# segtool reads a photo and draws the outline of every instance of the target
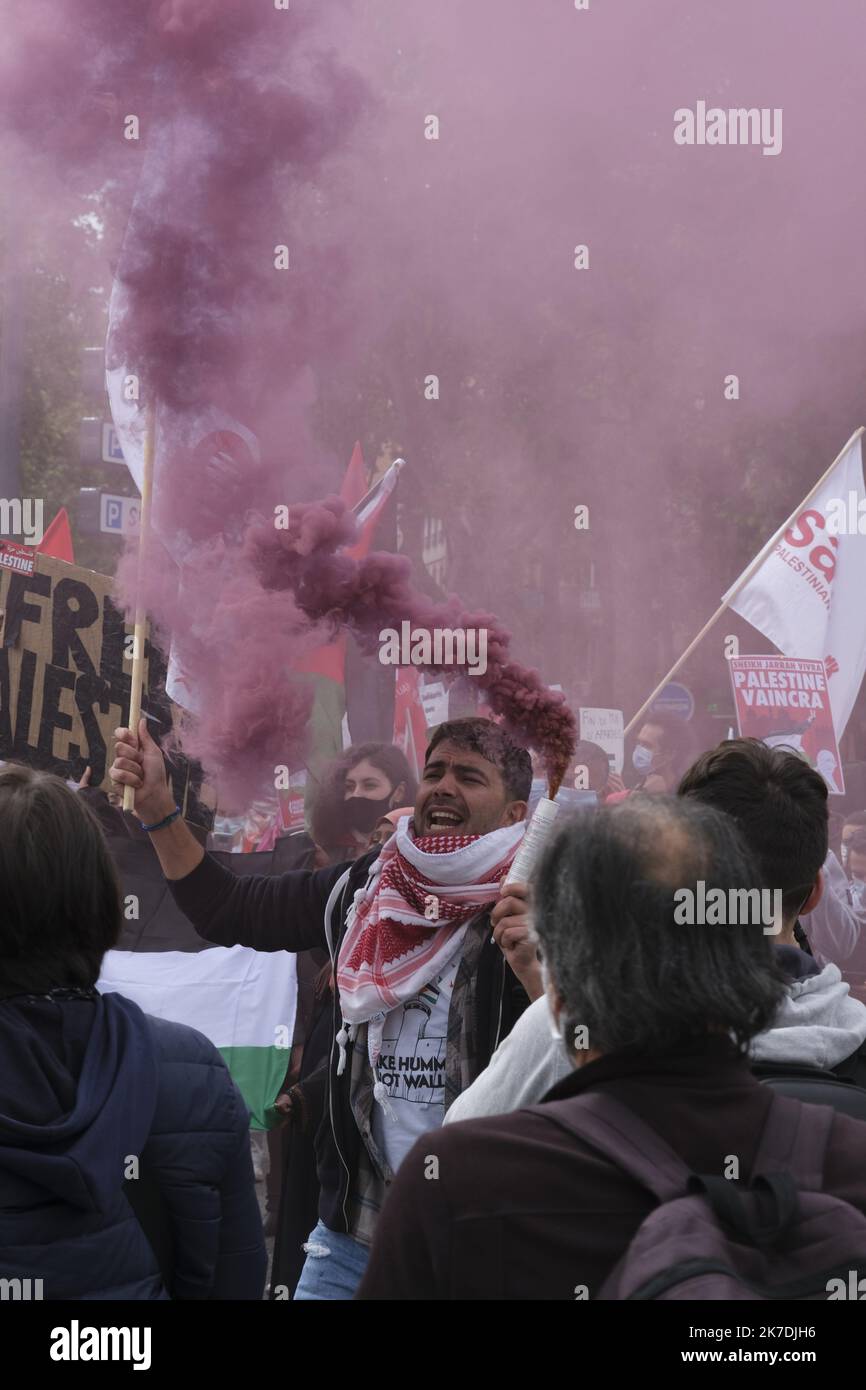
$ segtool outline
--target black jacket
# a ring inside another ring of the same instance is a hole
[[[369,869],[378,853],[378,848],[352,863],[318,870],[291,872],[271,877],[257,876],[238,878],[207,855],[192,873],[169,884],[176,902],[202,936],[221,946],[243,945],[261,951],[298,951],[325,946],[335,962],[345,930],[348,912],[356,891],[365,885]],[[316,1141],[318,1175],[321,1188],[319,1216],[328,1229],[345,1233],[349,1227],[349,1196],[362,1142],[349,1101],[350,1058],[341,1077],[337,1075],[338,1050],[335,1037],[341,1022],[339,995],[335,988],[328,1098]],[[487,933],[478,966],[472,1042],[477,1074],[485,1068],[493,1052],[528,1004],[528,997]]]

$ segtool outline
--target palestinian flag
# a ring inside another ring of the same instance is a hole
[[[284,952],[264,954],[245,947],[222,947],[207,947],[200,951],[110,951],[105,956],[98,986],[103,993],[118,992],[137,1003],[146,1013],[193,1027],[210,1039],[220,1051],[250,1111],[252,1129],[268,1129],[274,1118],[273,1104],[287,1071],[295,1016],[296,973],[294,956]]]
[[[397,667],[395,671],[395,689],[393,743],[403,751],[416,778],[421,779],[429,736],[421,695],[421,686],[418,671],[412,667]]]
[[[249,1108],[252,1129],[268,1129],[276,1118],[273,1105],[288,1068],[295,1024],[297,991],[296,956],[287,952],[262,953],[242,946],[217,947],[199,937],[173,901],[148,838],[105,803],[100,815],[122,884],[125,922],[117,948],[106,953],[97,987],[103,992],[119,992],[137,1003],[147,1013],[191,1026],[209,1038],[221,1052]],[[277,873],[299,866],[292,858],[306,843],[291,835],[277,842],[272,853],[214,854],[216,859],[236,874]]]

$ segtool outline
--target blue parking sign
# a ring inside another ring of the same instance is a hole
[[[140,499],[102,493],[100,499],[100,531],[104,533],[127,536],[137,534],[140,520]]]
[[[102,462],[123,464],[125,460],[117,432],[111,422],[103,422],[102,431]]]

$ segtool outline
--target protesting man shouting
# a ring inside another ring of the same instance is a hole
[[[422,1134],[441,1125],[449,1104],[486,1066],[495,1048],[542,986],[522,886],[500,895],[522,835],[532,775],[529,755],[488,719],[468,718],[440,725],[431,740],[412,818],[406,817],[386,844],[351,864],[268,877],[236,877],[206,854],[181,819],[166,784],[163,757],[141,722],[138,741],[128,730],[119,730],[112,781],[135,788],[135,809],[151,838],[176,901],[201,935],[217,945],[295,951],[327,946],[334,965],[334,1031],[324,1112],[316,1140],[320,1194],[319,1221],[307,1244],[307,1259],[294,1297],[301,1299],[351,1299],[364,1272],[374,1225],[386,1190],[406,1152]]]

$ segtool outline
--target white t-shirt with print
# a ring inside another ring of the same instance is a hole
[[[386,1085],[393,1118],[389,1117],[378,1103],[374,1103],[371,1123],[374,1140],[393,1172],[397,1171],[407,1152],[421,1135],[442,1125],[444,1120],[444,1094],[448,1017],[454,985],[462,954],[462,947],[442,972],[413,998],[389,1013],[385,1020],[377,1071],[378,1079]]]

